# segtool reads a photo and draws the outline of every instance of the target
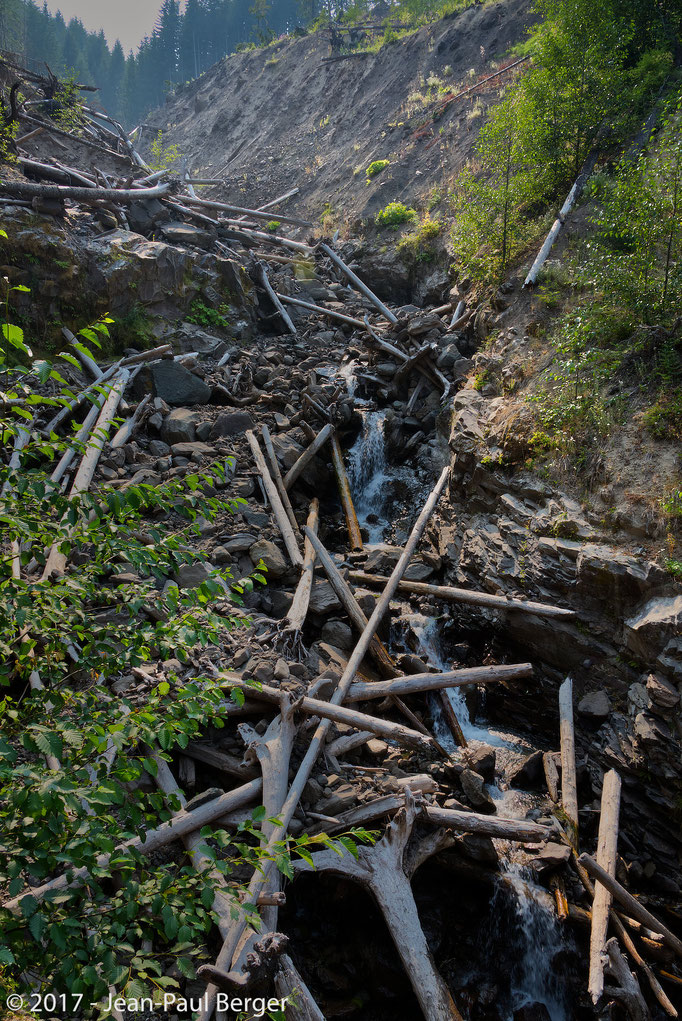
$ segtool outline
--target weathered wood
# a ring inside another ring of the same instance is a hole
[[[284,485],[276,455],[268,427],[263,423],[261,426],[261,432],[271,475],[279,495],[286,514],[297,541],[297,545],[301,537],[300,530],[286,489]]]
[[[256,220],[272,221],[274,215],[243,207],[231,205],[217,200],[209,199],[201,199],[195,196],[183,196],[184,201],[189,205],[212,208],[231,213],[244,215]],[[311,222],[303,219],[282,214],[275,214],[278,222],[297,226],[308,227],[312,226]]]
[[[293,305],[346,323],[360,329],[365,329],[365,323],[362,321],[330,309],[296,298],[282,294],[278,292],[277,296],[283,303]]]
[[[553,752],[543,752],[543,766],[548,792],[552,801],[556,804],[559,802],[559,778]]]
[[[279,959],[274,979],[274,986],[277,997],[282,1000],[287,999],[286,1011],[287,1021],[325,1021],[325,1018],[314,999],[308,987],[299,973],[290,957],[286,954],[282,954]]]
[[[332,426],[328,423],[320,431],[309,447],[304,450],[292,467],[284,477],[283,481],[286,489],[290,489],[308,464],[323,446],[332,434]]]
[[[663,940],[678,956],[682,957],[682,941],[676,936],[658,919],[634,897],[612,876],[595,861],[590,855],[584,853],[579,856],[578,861],[593,878],[599,881],[626,910],[633,917],[655,932],[660,934]]]
[[[354,595],[328,552],[317,535],[309,533],[307,527],[303,529],[307,539],[312,545],[334,591],[344,608],[356,630],[361,634],[367,626],[367,618],[357,602]],[[369,651],[384,676],[395,678],[396,671],[394,661],[379,638],[375,634],[369,644]],[[395,691],[399,695],[405,692]],[[352,685],[350,691],[356,686]],[[348,701],[353,699],[343,699]]]
[[[636,977],[629,967],[619,948],[617,938],[611,938],[606,945],[606,953],[608,957],[608,967],[609,977],[615,979],[617,986],[609,986],[606,991],[608,995],[619,1001],[624,1007],[629,1021],[649,1021],[651,1014],[643,997]]]
[[[36,197],[53,200],[69,199],[83,203],[90,203],[104,200],[119,203],[128,203],[142,199],[159,198],[167,194],[170,188],[170,184],[162,184],[148,189],[116,189],[75,187],[56,185],[44,185],[4,180],[0,185],[0,192],[24,198],[31,198]]]
[[[621,781],[616,770],[611,770],[604,775],[596,862],[615,879],[619,820]],[[592,908],[592,918],[590,944],[588,990],[595,1006],[599,1001],[604,991],[604,954],[612,894],[597,880]]]
[[[183,836],[199,829],[226,814],[246,805],[252,804],[261,793],[262,780],[258,778],[191,810],[178,812],[173,818],[154,829],[147,831],[143,838],[135,837],[118,845],[113,853],[98,856],[96,864],[99,869],[106,868],[112,856],[132,849],[147,855]],[[15,898],[3,902],[2,908],[17,913],[21,899],[29,893],[38,900],[42,900],[48,892],[70,888],[79,884],[89,876],[88,868],[82,867],[70,871],[70,878],[65,874],[38,887],[28,887]]]
[[[243,229],[238,231],[234,231],[235,234],[248,240],[259,241],[279,247],[285,247],[295,251],[300,252],[308,256],[312,254],[313,250],[309,245],[281,236],[251,229]],[[282,299],[282,294],[278,296]]]
[[[573,619],[576,615],[574,611],[542,603],[520,600],[510,597],[493,595],[488,593],[471,591],[455,587],[434,585],[423,582],[403,580],[398,588],[402,591],[435,596],[446,601],[460,602],[483,606],[490,608],[535,614],[540,616]],[[381,575],[371,574],[361,571],[351,571],[349,575],[351,579],[368,585],[384,585],[387,579]]]
[[[270,282],[265,268],[261,261],[259,262],[256,269],[262,285],[276,309],[287,329],[292,335],[296,335],[297,331],[291,319]]]
[[[390,324],[395,325],[398,321],[397,317],[351,269],[346,264],[326,243],[320,243],[319,247],[346,276],[355,286],[379,311],[387,320]]]
[[[211,745],[190,741],[184,751],[185,755],[205,764],[220,772],[246,780],[251,779],[258,775],[258,771],[253,765],[249,765],[236,756],[214,749]]]
[[[111,449],[116,449],[124,445],[131,438],[140,419],[152,399],[150,394],[147,394],[139,403],[132,416],[125,421],[113,438],[110,445]]]
[[[427,524],[448,481],[449,468],[444,468],[415,523],[402,553],[364,631],[354,649],[329,703],[339,706],[343,701],[348,689],[368,649],[370,641],[389,607],[399,582],[405,571]],[[281,824],[271,835],[266,850],[270,851],[285,835],[329,730],[330,720],[322,719],[316,729],[290,787],[280,815]],[[223,968],[230,963],[240,934],[224,942],[215,965]],[[267,879],[271,864],[266,864],[262,875],[255,875],[250,884],[250,891],[254,897]],[[210,1021],[215,1005],[215,995],[207,997],[206,1006],[199,1015],[199,1021]]]
[[[561,791],[562,807],[568,820],[569,828],[569,838],[574,846],[578,848],[578,807],[575,750],[575,738],[573,718],[573,682],[569,676],[562,684],[559,691],[559,707],[562,773],[561,784]]]
[[[292,635],[294,644],[300,635],[307,616],[314,577],[314,570],[316,555],[313,545],[307,535],[304,542],[303,561],[299,581],[293,598],[285,619],[285,628]],[[319,519],[319,502],[317,498],[312,498],[306,528],[316,535]]]
[[[450,324],[449,329],[455,328],[459,320],[462,316],[465,310],[466,306],[465,301],[460,300],[457,305],[452,316]]]
[[[360,847],[357,860],[348,856],[342,858],[330,851],[314,853],[312,866],[309,862],[296,863],[296,872],[327,871],[349,878],[369,888],[380,908],[426,1021],[462,1021],[461,1016],[445,983],[435,967],[420,921],[406,866],[406,851],[418,815],[413,796],[406,791],[405,803],[390,824],[382,839],[371,848]]]
[[[356,682],[350,686],[345,702],[353,702],[386,697],[390,695],[405,695],[459,686],[518,680],[532,676],[533,668],[529,662],[525,664],[497,665],[460,669],[439,673],[426,673],[397,677],[383,681],[366,683]]]
[[[433,824],[454,829],[460,832],[476,833],[482,835],[520,842],[537,843],[550,839],[555,832],[552,828],[537,823],[448,809],[427,806],[424,810],[424,817]]]
[[[562,206],[557,217],[552,226],[549,233],[524,281],[523,287],[527,288],[535,286],[539,274],[550,253],[555,241],[559,234],[568,216],[580,195],[596,163],[598,153],[596,150],[590,154]]]
[[[256,437],[252,430],[247,430],[246,436],[258,470],[263,480],[264,486],[290,559],[294,566],[302,566],[303,560],[297,541],[278,492],[268,469]]]
[[[416,748],[428,754],[432,752],[434,745],[433,739],[400,724],[388,721],[336,704],[309,697],[303,697],[295,703],[300,710],[308,714],[318,716],[326,720],[342,723],[360,730],[367,730],[377,735],[410,748]],[[254,697],[277,705],[281,697],[281,690],[262,684],[257,688],[230,675],[228,685]]]
[[[337,480],[341,501],[346,521],[349,537],[351,551],[362,551],[363,543],[359,525],[352,499],[350,487],[336,430],[332,429],[330,440],[333,466]]]
[[[468,747],[468,743],[465,737],[458,719],[451,702],[445,690],[439,689],[438,696],[445,719],[457,746],[464,748]]]

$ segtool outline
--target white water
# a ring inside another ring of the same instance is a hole
[[[348,474],[358,519],[361,526],[368,529],[370,543],[379,542],[383,539],[387,523],[385,519],[386,486],[391,476],[387,473],[384,430],[385,424],[385,413],[376,411],[362,411],[363,429],[349,453]]]
[[[508,920],[510,938],[518,949],[511,971],[508,1021],[512,1021],[514,1011],[529,1003],[543,1003],[553,1021],[570,1021],[565,993],[553,967],[554,958],[564,942],[564,935],[555,914],[551,896],[533,881],[531,870],[517,860],[516,845],[496,840],[503,876],[492,904],[490,920],[493,930],[497,922],[496,905]],[[386,462],[384,429],[385,412],[361,411],[364,428],[350,452],[348,472],[358,519],[368,530],[371,542],[382,541],[388,524],[390,505],[389,483],[401,471],[389,467]],[[531,750],[518,736],[501,733],[472,722],[462,688],[451,688],[446,691],[468,744],[479,742],[496,747],[498,768],[505,762],[517,761]],[[443,654],[437,619],[420,614],[408,614],[407,619],[416,638],[419,656],[440,672],[454,667]],[[491,784],[488,788],[501,816],[524,818],[535,799],[523,792]],[[435,735],[449,753],[459,754],[436,697],[430,696]],[[351,363],[344,374],[352,393],[354,388]]]

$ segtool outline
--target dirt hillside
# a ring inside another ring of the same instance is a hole
[[[523,39],[532,20],[529,0],[506,0],[500,3],[476,5],[372,52],[324,62],[331,52],[327,33],[280,40],[267,48],[231,55],[198,80],[180,89],[164,108],[148,117],[152,129],[164,128],[164,142],[177,145],[196,176],[224,177],[230,200],[248,196],[251,202],[263,202],[295,186],[301,188],[295,204],[310,216],[319,217],[328,202],[339,219],[367,218],[391,201],[416,202],[452,180],[470,152],[484,119],[485,110],[509,76],[503,75],[448,106],[436,121],[426,102],[467,87],[502,67],[511,47]],[[390,164],[367,185],[365,170],[373,161],[388,159]],[[153,137],[147,129],[146,143]]]

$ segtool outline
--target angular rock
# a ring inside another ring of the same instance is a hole
[[[172,444],[171,450],[174,457],[182,457],[190,459],[196,456],[200,457],[209,456],[214,454],[214,448],[208,444],[198,441],[192,442],[179,442]]]
[[[571,857],[571,848],[566,844],[562,844],[549,841],[539,852],[533,862],[534,868],[547,869],[556,869],[568,863]]]
[[[195,439],[197,426],[202,420],[201,413],[184,408],[179,408],[172,411],[163,421],[160,431],[162,440],[169,445],[180,442],[191,442]]]
[[[608,717],[611,710],[611,704],[610,699],[607,693],[604,689],[588,693],[580,701],[577,708],[577,712],[583,716],[594,721],[603,721]]]
[[[654,659],[670,638],[679,635],[682,628],[682,594],[672,596],[658,597],[649,600],[636,614],[625,621],[625,629],[628,647],[637,655],[645,659]]]
[[[468,799],[475,808],[479,808],[492,812],[496,811],[496,807],[492,797],[486,787],[483,777],[478,773],[473,770],[465,768],[461,773],[459,778],[462,789]]]
[[[543,776],[543,752],[539,750],[528,755],[509,775],[509,782],[512,787],[517,787],[523,789],[535,789],[541,781]]]
[[[319,615],[324,616],[341,609],[341,604],[329,582],[325,580],[314,583],[311,594],[309,604],[309,608],[311,612]]]
[[[133,384],[133,392],[138,392],[141,386],[143,394],[150,390],[173,407],[210,403],[211,389],[205,382],[178,362],[169,360],[163,360],[142,371]]]
[[[246,411],[237,411],[219,415],[212,427],[209,436],[211,440],[221,437],[231,437],[242,434],[248,430],[253,429],[254,423],[250,414]]]
[[[469,749],[466,756],[467,762],[474,771],[481,775],[487,783],[492,783],[495,777],[496,757],[495,749],[486,745],[481,745],[473,749]]]
[[[261,559],[266,566],[268,575],[273,578],[278,578],[285,574],[287,570],[287,564],[283,554],[276,545],[268,540],[261,539],[254,543],[249,550],[249,555],[255,567]]]
[[[198,587],[212,575],[214,571],[213,567],[210,563],[204,562],[183,565],[179,568],[174,577],[176,583],[180,589],[189,589]]]
[[[326,642],[342,650],[347,650],[352,648],[354,644],[353,634],[352,630],[345,622],[338,620],[329,620],[324,625],[321,632],[321,639]]]
[[[663,709],[671,709],[678,705],[680,699],[680,695],[677,688],[674,684],[658,673],[652,673],[648,675],[646,682],[646,687],[649,697],[654,705]]]

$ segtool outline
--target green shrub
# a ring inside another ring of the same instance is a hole
[[[403,236],[397,246],[398,253],[407,261],[422,262],[430,262],[435,256],[433,241],[441,235],[443,227],[440,221],[426,218],[416,230]]]
[[[398,227],[400,224],[412,221],[417,217],[417,213],[414,209],[406,207],[403,203],[397,202],[391,202],[383,209],[378,212],[375,217],[375,222],[378,227]]]
[[[205,328],[212,328],[224,331],[229,332],[231,328],[231,324],[228,317],[230,312],[229,306],[224,303],[220,305],[218,310],[209,306],[199,299],[195,299],[191,305],[190,312],[187,316],[187,321]]]
[[[366,168],[366,178],[368,183],[388,166],[390,162],[387,158],[382,160],[375,160]]]

